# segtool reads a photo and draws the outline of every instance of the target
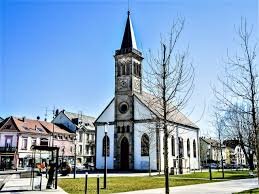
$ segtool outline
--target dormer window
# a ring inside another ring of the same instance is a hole
[[[40,132],[44,132],[45,131],[41,128],[36,128],[36,131]]]

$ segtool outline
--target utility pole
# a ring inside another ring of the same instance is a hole
[[[53,121],[55,117],[55,107],[54,105],[53,112],[53,118],[52,122],[53,126],[52,137],[52,147],[54,147],[54,121]]]

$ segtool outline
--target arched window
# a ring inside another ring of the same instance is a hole
[[[134,75],[137,75],[137,65],[138,64],[134,63]]]
[[[149,139],[148,135],[144,133],[141,138],[141,156],[149,156]]]
[[[105,137],[107,137],[107,151],[106,149],[107,156],[109,156],[110,150],[110,141],[108,136],[104,136],[103,141],[103,154],[101,155],[105,156],[105,146],[106,148],[105,143]]]
[[[172,157],[173,156],[175,156],[175,140],[174,136],[172,136],[171,141]]]
[[[117,69],[118,76],[121,76],[121,65],[118,65],[118,71]]]
[[[121,132],[124,133],[125,131],[125,126],[122,126],[121,128]]]
[[[117,133],[120,133],[120,126],[118,126],[117,131]]]
[[[193,157],[196,158],[196,142],[197,141],[193,140]]]
[[[122,75],[126,75],[126,65],[122,65],[121,68],[122,66]]]
[[[179,137],[178,136],[179,146],[179,157],[182,158],[184,157],[184,149],[183,142],[183,138]]]
[[[126,71],[126,75],[130,75],[130,64],[126,64],[128,65],[125,67],[127,67]]]
[[[130,131],[130,126],[128,124],[127,129],[128,134]]]
[[[187,142],[187,156],[190,157],[190,141],[188,137]]]

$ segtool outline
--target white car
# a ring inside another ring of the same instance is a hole
[[[85,166],[81,164],[76,164],[76,171],[80,171],[85,170]],[[72,165],[72,169],[74,169],[74,165]]]

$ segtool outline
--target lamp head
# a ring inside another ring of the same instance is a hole
[[[107,125],[110,123],[105,123],[104,126],[104,132],[107,133]]]

